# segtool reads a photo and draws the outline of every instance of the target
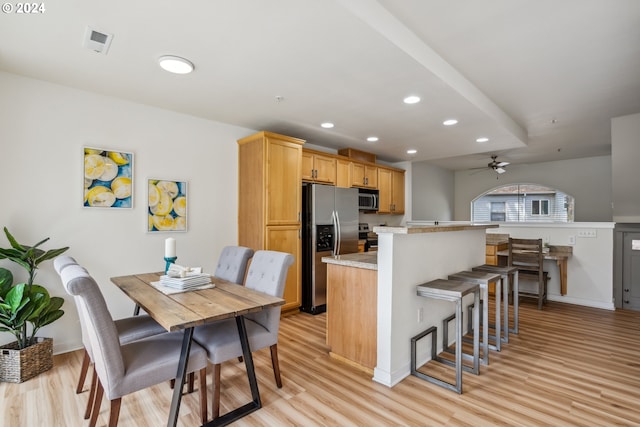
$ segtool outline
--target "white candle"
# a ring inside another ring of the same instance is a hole
[[[167,258],[171,258],[176,257],[176,243],[174,238],[167,238],[165,241],[165,257]]]

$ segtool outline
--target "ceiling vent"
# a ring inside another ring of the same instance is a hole
[[[99,53],[106,54],[110,46],[113,36],[112,34],[108,34],[104,32],[96,30],[90,27],[87,27],[85,33],[83,45],[86,48],[94,51]]]

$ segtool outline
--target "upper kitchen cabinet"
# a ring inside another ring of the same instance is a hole
[[[378,172],[379,206],[378,213],[387,214],[404,214],[404,207],[405,203],[404,196],[404,177],[405,171],[401,170],[379,167]]]
[[[310,150],[303,150],[302,155],[302,180],[307,181],[323,183],[334,185],[336,184],[336,161],[335,157]]]
[[[350,175],[351,161],[339,158],[336,158],[336,187],[350,188],[351,184]]]
[[[351,186],[356,187],[378,189],[377,177],[378,177],[377,167],[364,163],[360,163],[355,161],[351,163],[350,173],[351,181]]]
[[[283,312],[297,309],[301,304],[301,264],[300,253],[301,243],[300,239],[301,221],[301,176],[303,140],[267,132],[260,132],[238,141],[239,152],[238,189],[238,244],[257,250],[271,250],[289,253],[295,257],[294,264],[289,268],[284,294],[285,304],[282,308]]]

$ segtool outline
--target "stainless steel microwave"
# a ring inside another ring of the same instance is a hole
[[[359,211],[378,211],[379,207],[379,190],[359,189]]]

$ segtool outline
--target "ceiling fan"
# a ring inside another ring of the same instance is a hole
[[[486,165],[493,170],[498,174],[501,174],[506,172],[505,166],[509,165],[509,162],[499,162],[495,159],[497,159],[497,155],[492,155],[491,157],[492,161]]]

